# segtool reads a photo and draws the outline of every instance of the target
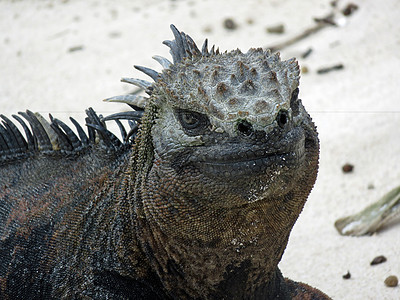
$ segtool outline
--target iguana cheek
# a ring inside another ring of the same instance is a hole
[[[189,136],[182,130],[180,125],[177,121],[171,109],[169,108],[164,108],[162,113],[162,117],[157,120],[152,129],[153,137],[153,145],[157,153],[162,157],[168,157],[172,154],[183,150],[187,147],[199,146],[205,144],[201,136]]]

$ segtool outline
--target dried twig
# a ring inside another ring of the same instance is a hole
[[[344,68],[343,64],[338,64],[328,67],[318,69],[317,72],[319,74],[323,74],[336,70],[340,70]],[[343,168],[344,172],[346,171]]]
[[[334,15],[335,14],[331,13],[325,17],[316,19],[313,19],[318,23],[312,27],[305,30],[301,33],[291,38],[286,41],[272,46],[266,47],[267,48],[274,52],[275,51],[280,50],[293,44],[315,33],[328,26],[336,26],[336,24],[333,19]]]

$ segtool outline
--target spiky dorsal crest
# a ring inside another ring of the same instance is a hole
[[[173,62],[171,62],[166,58],[159,56],[152,56],[164,69],[169,69],[174,65],[181,63],[185,58],[206,57],[219,54],[219,49],[215,50],[215,45],[208,51],[208,41],[206,38],[200,51],[196,44],[191,37],[183,32],[180,32],[175,26],[171,24],[170,27],[173,33],[175,40],[167,40],[162,43],[169,47]],[[160,78],[161,74],[154,70],[146,67],[135,65],[134,67],[145,74],[152,78],[154,82],[149,82],[144,80],[132,78],[122,78],[121,81],[134,85],[138,87],[149,95],[151,95],[153,90],[153,84]],[[144,109],[145,105],[149,98],[129,94],[125,95],[117,96],[105,99],[104,101],[111,102],[118,102],[125,103],[136,109]]]
[[[172,40],[167,40],[162,43],[169,47],[173,62],[171,62],[166,58],[159,56],[152,57],[162,66],[164,70],[170,70],[182,63],[186,60],[199,59],[217,56],[221,53],[213,45],[209,51],[208,46],[208,39],[205,40],[200,50],[190,36],[178,30],[174,25],[169,25],[175,38]],[[298,84],[299,70],[298,65],[289,60],[285,62],[282,62],[278,53],[272,54],[270,50],[259,49],[250,49],[247,54],[259,56],[261,54],[268,59],[269,63],[276,64],[281,64],[283,70],[282,73],[287,72],[283,75],[291,79],[293,86]],[[155,85],[163,74],[149,68],[135,65],[134,67],[152,78],[154,82],[149,82],[144,80],[131,78],[122,78],[122,81],[135,85],[151,96]],[[123,95],[105,99],[105,101],[126,103],[135,109],[144,109],[149,98],[143,96],[129,95]],[[228,56],[238,56],[242,55],[240,50],[223,53]]]
[[[119,113],[103,118],[99,116],[90,108],[87,112],[86,124],[88,128],[86,133],[74,119],[70,118],[78,133],[79,137],[63,122],[50,116],[50,122],[46,121],[40,114],[35,114],[29,111],[19,113],[30,125],[31,131],[24,120],[16,115],[12,115],[22,127],[25,134],[25,138],[12,121],[5,116],[0,115],[3,120],[0,126],[0,164],[9,162],[19,158],[28,156],[39,151],[43,152],[76,153],[92,145],[98,141],[102,141],[104,145],[110,149],[118,149],[122,145],[131,144],[138,130],[138,126],[149,98],[135,93],[113,97],[103,100],[110,102],[119,102],[128,104],[134,111]],[[153,57],[166,71],[188,59],[199,59],[219,55],[219,50],[213,46],[208,50],[208,39],[205,40],[200,50],[190,36],[178,30],[175,26],[170,26],[175,39],[162,42],[169,47],[173,62],[164,57],[158,56]],[[151,96],[154,89],[154,85],[161,77],[161,73],[149,68],[135,65],[135,68],[151,77],[154,82],[133,78],[122,78],[121,81],[134,85]],[[299,76],[298,65],[291,60],[285,62],[291,80],[295,83]],[[114,120],[119,126],[122,138],[122,142],[106,128],[105,123],[109,120]],[[271,59],[280,61],[279,54],[272,55],[268,49],[264,54]],[[124,119],[129,120],[130,128],[128,133],[120,121]],[[220,84],[216,92],[224,94],[228,89]],[[253,53],[265,52],[261,49],[250,49],[249,54]],[[242,54],[239,49],[225,54],[230,55]]]
[[[117,150],[126,145],[132,144],[138,130],[138,125],[144,112],[144,108],[148,98],[134,93],[130,94],[112,97],[104,100],[110,102],[120,102],[128,104],[134,111],[118,113],[106,117],[98,116],[91,107],[86,112],[86,118],[87,134],[74,118],[70,118],[78,135],[66,124],[50,115],[50,122],[39,114],[30,111],[22,112],[12,117],[22,126],[25,137],[13,122],[13,121],[1,114],[2,123],[0,127],[0,164],[6,164],[35,155],[35,153],[60,154],[70,155],[79,153],[99,142],[108,150]],[[158,56],[153,57],[165,70],[187,58],[191,58],[195,56],[207,56],[215,54],[214,47],[208,52],[207,39],[203,45],[201,52],[191,37],[180,31],[172,24],[171,29],[176,39],[163,42],[169,47],[173,59],[173,63],[164,57]],[[150,82],[134,78],[122,78],[121,81],[135,85],[151,96],[153,89],[153,84],[160,78],[160,73],[148,67],[134,66],[140,71],[151,77],[154,82]],[[115,120],[120,130],[122,140],[118,139],[114,134],[107,129],[105,121]],[[124,119],[129,121],[129,132],[121,122]]]
[[[38,113],[34,113],[28,110],[25,112],[19,112],[19,116],[13,114],[13,118],[20,124],[23,129],[25,137],[12,120],[1,114],[2,123],[0,126],[0,165],[10,164],[33,156],[39,153],[51,155],[77,155],[98,144],[105,150],[115,152],[126,148],[132,144],[138,130],[138,123],[143,115],[143,111],[133,111],[108,116],[104,118],[96,114],[92,108],[86,109],[86,118],[87,134],[76,120],[70,117],[78,135],[66,124],[50,115],[50,122]],[[122,140],[116,137],[112,132],[107,129],[105,122],[113,119],[117,124],[120,130]],[[130,127],[128,132],[120,120],[127,119]]]

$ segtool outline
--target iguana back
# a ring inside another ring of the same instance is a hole
[[[22,299],[72,297],[86,294],[78,288],[87,289],[87,277],[84,273],[102,260],[102,266],[97,272],[111,266],[117,254],[103,254],[93,260],[93,254],[112,251],[116,243],[105,243],[96,250],[90,248],[101,238],[111,239],[110,235],[117,226],[120,235],[120,224],[110,224],[110,220],[116,220],[125,210],[118,212],[119,200],[113,189],[123,190],[123,176],[119,176],[127,166],[132,149],[132,142],[137,130],[136,118],[129,117],[131,124],[130,137],[117,117],[124,140],[120,142],[105,126],[93,110],[89,108],[87,117],[88,135],[73,118],[72,120],[79,133],[79,138],[69,127],[59,120],[51,118],[50,124],[42,116],[28,112],[23,114],[27,121],[15,115],[16,120],[23,125],[26,136],[22,135],[11,120],[3,116],[0,180],[0,293],[2,299]],[[85,293],[91,297],[101,297],[101,287],[98,292]],[[124,294],[123,290],[115,293],[117,297]],[[91,261],[88,257],[89,250]]]

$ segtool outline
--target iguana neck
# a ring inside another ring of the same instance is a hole
[[[298,209],[293,210],[292,195],[287,194],[273,199],[265,199],[232,209],[222,207],[215,209],[209,202],[224,201],[223,194],[204,193],[202,198],[192,198],[184,192],[177,191],[171,183],[171,177],[164,174],[160,163],[155,161],[143,188],[142,199],[144,216],[139,218],[140,240],[147,253],[151,253],[150,261],[160,277],[166,289],[181,298],[219,298],[227,296],[231,299],[242,299],[248,297],[255,299],[257,294],[264,297],[268,294],[273,298],[279,294],[284,295],[281,275],[277,267],[287,243],[290,231],[296,219]]]

